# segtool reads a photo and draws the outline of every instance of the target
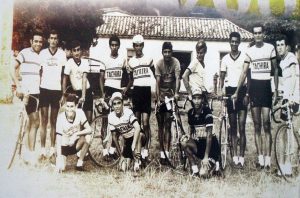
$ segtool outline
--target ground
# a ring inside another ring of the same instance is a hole
[[[0,107],[0,122],[1,126],[0,141],[1,148],[0,181],[0,197],[118,197],[212,197],[300,197],[300,177],[294,179],[293,183],[288,183],[272,174],[261,171],[254,170],[254,151],[252,129],[250,115],[247,124],[247,137],[246,166],[244,170],[240,170],[228,169],[225,178],[212,178],[208,180],[202,180],[177,174],[165,167],[161,167],[154,161],[145,172],[143,176],[135,178],[129,173],[124,174],[113,169],[105,169],[97,167],[89,160],[86,164],[87,172],[76,172],[74,168],[76,162],[75,159],[68,160],[68,171],[62,174],[56,173],[53,167],[48,163],[39,164],[35,167],[30,166],[23,164],[22,160],[16,160],[11,169],[7,171],[7,167],[15,142],[18,110],[21,106],[17,104],[2,104]],[[156,121],[153,114],[151,118],[152,128],[152,133],[157,135]],[[154,137],[152,149],[158,154],[157,150],[158,144]],[[39,149],[40,145],[38,141],[36,148]],[[273,167],[275,170],[275,163]]]

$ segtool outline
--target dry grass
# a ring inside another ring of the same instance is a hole
[[[35,167],[24,165],[21,160],[17,160],[11,170],[6,169],[8,162],[14,143],[16,123],[17,108],[12,105],[0,105],[1,127],[0,141],[1,149],[1,158],[2,162],[0,166],[0,186],[1,197],[104,197],[205,197],[300,197],[300,178],[295,178],[294,183],[287,183],[281,179],[265,172],[255,170],[253,164],[255,157],[251,120],[248,118],[247,127],[247,137],[246,166],[244,170],[227,169],[226,176],[224,179],[216,177],[206,180],[202,180],[176,174],[168,168],[159,166],[155,161],[148,168],[143,176],[135,178],[129,173],[123,173],[119,172],[114,169],[105,169],[97,167],[90,161],[87,161],[86,168],[90,171],[83,173],[79,173],[74,170],[76,161],[74,157],[68,160],[68,168],[67,172],[60,174],[55,173],[54,168],[48,163],[43,163]],[[155,124],[152,124],[152,133],[154,136],[152,143],[152,150],[154,150],[154,158],[158,156],[158,143],[156,139],[157,129]],[[157,122],[152,114],[151,123]],[[37,150],[39,147],[39,143],[37,143]]]

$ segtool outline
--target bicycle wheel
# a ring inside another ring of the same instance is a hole
[[[284,124],[279,127],[276,133],[275,138],[274,148],[275,154],[276,164],[281,174],[284,178],[285,180],[289,181],[292,177],[289,176],[297,176],[299,173],[299,168],[300,152],[299,141],[296,134],[293,129],[292,129],[286,124]],[[288,166],[291,165],[291,169],[287,170],[287,168],[283,168]],[[286,171],[288,171],[287,174],[286,173],[285,175]]]
[[[182,135],[185,134],[181,122],[178,122],[178,127],[176,127],[176,124],[174,120],[171,120],[171,135],[169,155],[168,156],[166,152],[167,150],[164,144],[163,149],[163,151],[166,157],[166,160],[169,166],[174,169],[185,169],[186,167],[186,161],[187,161],[180,143],[180,141],[179,141]],[[164,134],[163,137],[160,139],[164,141],[162,142],[167,142],[166,137]]]
[[[20,114],[19,121],[20,126],[19,127],[19,131],[18,133],[16,142],[12,156],[8,166],[8,169],[10,169],[14,161],[17,152],[17,150],[20,157],[21,153],[21,150],[22,146],[25,133],[25,129],[27,121],[24,117],[24,115],[22,114]]]
[[[229,149],[228,137],[228,132],[227,123],[225,118],[222,118],[221,123],[220,121],[219,136],[219,141],[221,153],[221,166],[223,170],[224,170],[227,164],[228,153]]]
[[[100,115],[93,120],[91,124],[92,132],[92,138],[93,136],[89,149],[89,154],[92,161],[97,165],[103,167],[111,167],[117,164],[119,160],[119,157],[115,155],[112,156],[108,154],[108,151],[111,145],[112,141],[111,135],[108,131],[108,123],[107,116],[105,115]]]

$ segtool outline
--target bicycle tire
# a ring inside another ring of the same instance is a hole
[[[228,146],[228,132],[227,123],[225,118],[221,118],[223,119],[220,121],[219,135],[220,153],[221,166],[224,171],[225,169],[227,164]]]
[[[19,130],[13,153],[8,165],[7,169],[10,169],[11,168],[16,156],[18,150],[19,157],[21,154],[21,149],[25,133],[25,129],[27,121],[25,120],[23,119],[25,119],[23,114],[21,114],[19,119],[20,127],[19,125]]]
[[[290,131],[291,130],[287,124],[282,124],[278,129],[275,136],[274,148],[275,158],[276,164],[280,172],[282,177],[287,181],[291,181],[292,179],[293,178],[284,174],[283,175],[283,171],[280,166],[280,159],[285,156],[285,157],[290,159],[291,164],[292,168],[292,176],[296,176],[299,174],[300,168],[299,170],[300,150],[299,141],[297,137],[297,135],[294,130]],[[284,143],[286,140],[287,142],[289,138],[290,142],[291,140],[290,145],[292,145],[287,147],[288,150],[286,150]],[[287,140],[284,135],[284,134],[288,134]]]
[[[177,133],[177,130],[175,125],[175,121],[174,121],[171,116],[168,122],[170,119],[171,123],[171,142],[170,147],[169,156],[167,156],[165,147],[163,146],[162,146],[165,157],[167,164],[173,169],[177,169],[175,170],[182,169],[182,170],[186,169],[186,161],[187,161],[180,143],[179,138],[181,138],[182,135],[185,134],[184,131],[182,124],[178,120],[178,129],[180,130],[179,133]],[[161,141],[162,140],[161,144],[164,145],[163,142],[166,142],[165,137],[162,133],[161,135],[162,135]],[[177,134],[179,134],[179,137],[175,137],[177,136]]]
[[[91,124],[92,132],[92,138],[89,149],[89,155],[91,159],[97,166],[104,167],[111,167],[115,166],[118,162],[120,157],[111,157],[107,155],[105,156],[103,155],[103,151],[105,148],[108,149],[112,141],[111,135],[108,132],[107,128],[108,124],[107,115],[102,115],[98,116],[93,120]]]

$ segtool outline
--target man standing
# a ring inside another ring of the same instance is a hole
[[[51,109],[50,114],[50,133],[51,141],[50,154],[50,158],[54,157],[55,153],[55,143],[56,123],[59,107],[59,102],[62,96],[61,89],[61,77],[62,69],[66,62],[67,61],[65,52],[61,49],[58,48],[59,39],[58,34],[55,30],[51,30],[48,39],[49,47],[41,51],[40,55],[42,71],[41,73],[40,98],[40,103],[39,103],[41,115],[41,126],[40,130],[41,142],[41,153],[40,160],[46,160],[46,151],[45,147],[46,143],[47,129],[49,110],[49,105]]]
[[[40,84],[40,75],[41,63],[39,54],[41,50],[43,43],[43,37],[42,33],[38,32],[34,32],[30,40],[31,46],[30,48],[26,48],[21,51],[16,58],[14,80],[17,88],[16,93],[17,97],[22,98],[24,97],[24,100],[28,99],[28,101],[24,101],[26,106],[26,110],[28,117],[28,122],[26,128],[26,132],[25,139],[27,140],[28,156],[23,156],[28,158],[24,160],[32,163],[36,163],[35,153],[34,155],[36,136],[37,130],[39,126],[39,116],[37,102],[33,97],[38,98],[40,92],[39,88]],[[29,95],[34,96],[28,98],[28,94]],[[19,77],[21,77],[21,81],[19,81]]]
[[[171,134],[171,123],[166,121],[171,115],[172,111],[168,110],[164,102],[166,97],[170,98],[171,97],[175,97],[177,100],[179,96],[180,82],[180,71],[181,71],[179,62],[176,58],[172,57],[173,48],[171,42],[164,42],[162,46],[162,52],[163,58],[158,61],[156,65],[155,73],[156,79],[156,95],[158,110],[156,114],[158,124],[159,136],[159,142],[162,142],[161,137],[167,141],[162,143],[166,145],[166,154],[168,155],[169,151]],[[165,165],[165,156],[163,150],[162,145],[160,145],[161,149],[160,154],[160,162]]]
[[[243,85],[249,68],[250,68],[251,76],[248,80],[250,84],[249,93],[252,117],[253,118],[255,133],[255,141],[257,148],[258,156],[258,160],[257,167],[264,168],[269,171],[271,164],[271,152],[272,138],[271,134],[270,111],[272,104],[271,75],[271,70],[275,71],[274,72],[274,78],[275,88],[273,104],[276,104],[277,100],[278,90],[278,71],[276,59],[276,53],[273,45],[263,42],[264,35],[263,30],[263,25],[257,25],[253,27],[253,32],[255,44],[247,50],[246,57],[244,63],[243,70],[240,77],[237,88],[235,92],[232,97],[235,100],[237,100],[239,92]],[[263,142],[261,132],[261,128],[262,124],[264,129],[265,135],[265,152],[263,152]]]
[[[228,100],[227,103],[227,109],[229,116],[230,127],[230,131],[232,139],[233,147],[233,161],[236,166],[238,165],[241,169],[244,164],[244,156],[246,143],[245,126],[247,114],[248,98],[247,87],[244,83],[238,94],[238,98],[236,101]],[[243,65],[245,58],[245,54],[238,50],[241,38],[239,32],[232,32],[230,35],[230,42],[231,52],[223,57],[221,64],[220,83],[220,88],[223,89],[224,83],[225,80],[225,94],[230,97],[236,90],[238,83],[239,78],[238,74],[242,73],[243,69]],[[240,155],[237,154],[237,119],[238,119],[240,139]]]

